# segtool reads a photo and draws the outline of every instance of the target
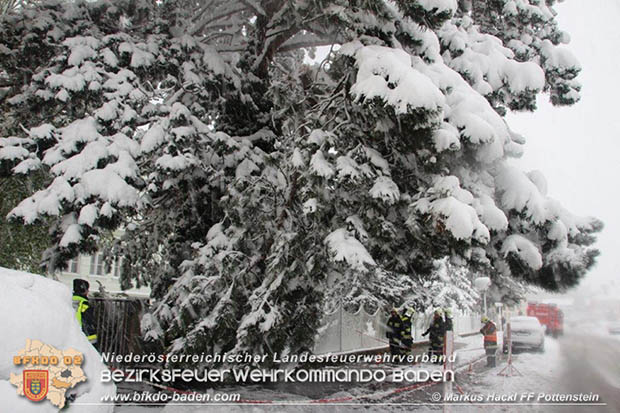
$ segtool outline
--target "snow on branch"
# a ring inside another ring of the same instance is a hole
[[[343,46],[343,53],[349,53],[356,48],[355,53],[358,70],[356,81],[351,90],[352,94],[359,100],[371,100],[376,97],[393,106],[397,114],[406,113],[410,110],[422,109],[430,111],[439,111],[444,102],[444,96],[434,84],[425,76],[412,67],[410,54],[402,50],[378,46],[365,46],[351,44]]]
[[[505,258],[511,253],[515,255],[533,270],[539,270],[543,264],[543,260],[540,252],[534,243],[521,235],[514,234],[507,237],[503,242],[501,251]]]
[[[376,263],[362,244],[354,237],[348,234],[347,230],[344,228],[340,228],[330,233],[325,239],[325,242],[334,255],[334,261],[344,261],[353,268],[362,271],[366,270],[366,265],[376,265]]]

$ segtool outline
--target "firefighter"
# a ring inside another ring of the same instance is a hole
[[[401,322],[401,318],[396,308],[392,308],[389,319],[387,323],[387,327],[386,336],[389,339],[390,353],[392,356],[401,354],[400,349],[401,344],[400,339],[402,323]]]
[[[425,336],[430,334],[429,339],[430,344],[429,347],[429,354],[431,357],[436,356],[434,363],[438,364],[442,363],[441,357],[443,354],[445,328],[445,324],[442,316],[442,312],[440,309],[436,309],[434,313],[433,318],[429,327],[421,336]]]
[[[484,346],[487,356],[487,367],[496,367],[497,336],[497,330],[496,325],[486,316],[481,317],[481,322],[485,325],[481,328],[480,332],[484,337]]]
[[[96,347],[97,339],[95,319],[93,308],[89,304],[88,298],[89,284],[86,280],[80,279],[73,279],[73,292],[72,303],[76,313],[76,317],[83,331],[91,344]]]
[[[445,308],[444,311],[444,321],[445,331],[453,331],[453,321],[452,310],[449,308]]]
[[[407,355],[411,354],[412,350],[413,341],[412,336],[412,319],[416,311],[410,306],[401,317],[401,328],[400,332],[401,352]]]

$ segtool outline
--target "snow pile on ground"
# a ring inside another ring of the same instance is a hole
[[[65,285],[38,275],[7,269],[0,267],[0,333],[2,337],[0,341],[0,399],[2,411],[23,413],[30,412],[42,413],[59,411],[48,401],[33,403],[23,396],[18,396],[16,387],[9,382],[10,373],[21,374],[22,368],[13,365],[13,356],[26,346],[27,339],[39,340],[61,351],[72,348],[82,353],[85,361],[82,368],[88,380],[67,391],[67,394],[77,394],[76,403],[100,403],[103,395],[113,395],[116,391],[115,386],[102,384],[99,378],[106,367],[100,360],[100,356],[90,344],[83,333],[75,317],[71,302],[71,292]],[[90,405],[87,413],[112,413],[113,405]],[[70,406],[62,411],[67,413],[84,411],[83,406]]]

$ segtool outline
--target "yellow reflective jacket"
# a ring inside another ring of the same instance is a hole
[[[87,298],[77,295],[73,295],[72,300],[73,306],[76,311],[76,318],[82,329],[85,334],[90,342],[93,343],[97,341],[96,328],[94,321],[94,317],[92,308],[90,306]]]

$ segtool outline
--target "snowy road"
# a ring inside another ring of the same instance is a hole
[[[493,369],[463,379],[462,388],[466,394],[476,394],[486,399],[490,395],[505,396],[516,395],[517,400],[511,400],[509,404],[493,403],[483,406],[454,406],[453,411],[476,411],[495,412],[520,411],[527,407],[527,411],[564,413],[583,412],[620,412],[620,341],[617,337],[582,333],[570,333],[556,340],[547,337],[545,353],[531,353],[527,352],[516,354],[514,358],[514,366],[523,376],[516,375],[509,377],[498,376],[498,372],[505,367],[505,362]],[[528,399],[520,399],[530,392],[536,394],[557,395],[580,394],[600,396],[599,402],[607,405],[559,404],[533,404],[524,408],[523,403],[528,403]]]
[[[599,394],[602,402],[607,403],[606,407],[596,408],[601,412],[620,412],[620,340],[613,336],[596,336],[580,333],[574,333],[565,336],[559,341],[563,368],[560,373],[558,387],[564,391],[574,393],[586,393],[591,392]],[[578,408],[569,411],[583,411]],[[560,411],[566,412],[570,410],[564,409]]]

